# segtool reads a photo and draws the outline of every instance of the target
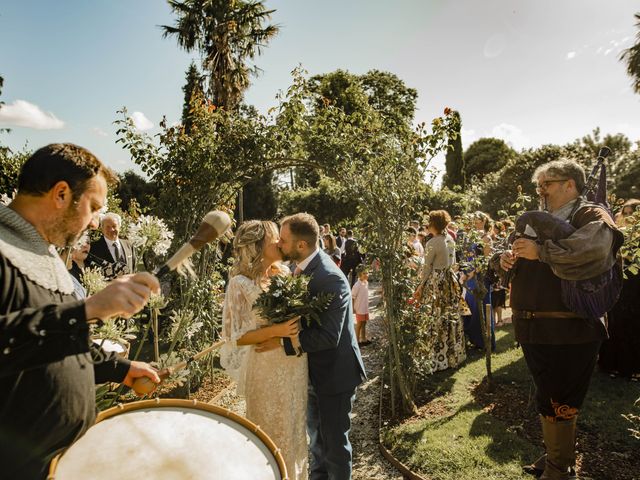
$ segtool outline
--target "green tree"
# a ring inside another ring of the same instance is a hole
[[[451,190],[457,187],[464,189],[466,181],[465,176],[465,164],[461,136],[461,124],[459,112],[453,110],[452,115],[456,115],[459,128],[455,135],[450,136],[445,159],[445,166],[446,172],[443,178],[443,185]]]
[[[182,124],[186,134],[191,132],[192,121],[191,118],[192,103],[195,101],[201,101],[204,97],[203,82],[203,78],[194,62],[192,61],[186,74],[186,82],[182,89],[184,93],[184,97],[182,115]]]
[[[632,79],[633,86],[635,93],[640,93],[640,13],[636,13],[635,16],[637,22],[636,26],[639,30],[636,35],[636,43],[628,49],[622,52],[620,59],[626,62],[627,66],[627,72]]]
[[[504,167],[510,159],[515,157],[516,152],[506,144],[503,140],[495,138],[481,138],[470,145],[464,153],[464,161],[466,182],[469,182],[474,176],[477,180],[481,180],[486,174],[497,171]]]
[[[153,181],[148,181],[143,177],[131,170],[129,170],[118,175],[119,179],[119,183],[116,190],[117,197],[121,200],[121,207],[123,211],[128,211],[131,205],[134,200],[143,213],[153,213],[157,200],[157,187]]]
[[[258,73],[259,69],[254,65],[249,64],[261,50],[278,32],[278,27],[274,25],[265,25],[274,11],[265,9],[263,1],[245,0],[169,0],[170,7],[178,17],[174,26],[162,26],[164,38],[171,35],[176,37],[180,47],[190,52],[196,50],[202,55],[202,70],[208,73],[208,96],[214,105],[231,110],[236,109],[240,103],[244,93],[250,84],[250,75]]]
[[[500,170],[487,175],[482,182],[476,185],[477,189],[470,196],[477,198],[484,211],[493,216],[499,216],[498,212],[506,212],[511,209],[511,205],[514,201],[518,186],[522,187],[524,194],[537,198],[534,185],[531,180],[532,175],[537,167],[545,163],[568,155],[567,149],[554,145],[547,145],[536,149],[529,149],[509,160],[507,164]]]
[[[283,190],[280,194],[280,202],[279,209],[282,215],[287,215],[302,211],[310,213],[316,217],[320,223],[330,223],[331,225],[350,224],[354,223],[357,210],[358,202],[342,184],[337,179],[318,174],[319,180],[316,187],[299,188],[291,190]],[[319,171],[308,169],[312,171]]]
[[[253,178],[243,187],[244,215],[244,220],[257,219],[275,219],[278,208],[278,200],[273,180],[274,174],[270,171],[257,176]]]
[[[415,131],[411,127],[414,118],[408,118],[394,129],[389,127],[382,112],[369,102],[363,87],[345,72],[323,79],[327,81],[319,90],[317,76],[314,82],[307,82],[298,70],[294,75],[294,84],[288,89],[286,99],[279,105],[277,120],[279,139],[278,150],[282,155],[307,161],[321,165],[325,174],[330,175],[344,186],[350,196],[357,200],[357,223],[363,230],[363,245],[370,257],[379,259],[384,293],[385,324],[389,340],[388,363],[390,377],[392,408],[395,414],[400,410],[414,412],[415,380],[419,371],[423,371],[422,356],[416,354],[416,350],[428,345],[433,337],[420,328],[415,320],[415,311],[406,304],[414,288],[404,260],[403,235],[408,220],[415,214],[422,179],[426,168],[434,155],[446,146],[446,135],[455,129],[455,119],[451,116],[436,119],[431,123],[432,131],[428,133],[422,123]]]

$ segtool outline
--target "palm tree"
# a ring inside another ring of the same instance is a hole
[[[637,41],[635,45],[622,52],[620,59],[627,62],[627,71],[633,80],[633,88],[636,93],[640,93],[640,32],[638,32],[636,36]],[[640,13],[636,13],[635,17],[637,21],[636,25],[640,30]]]
[[[188,51],[198,50],[201,54],[203,70],[208,73],[208,93],[212,102],[217,106],[223,106],[230,111],[237,108],[245,91],[249,86],[249,78],[261,70],[255,66],[248,64],[278,32],[278,27],[274,25],[262,26],[268,21],[275,10],[267,10],[262,0],[169,0],[169,5],[178,17],[174,26],[162,26],[164,37],[176,35],[179,46]]]

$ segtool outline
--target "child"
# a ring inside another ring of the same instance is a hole
[[[356,325],[355,329],[357,341],[359,346],[366,346],[372,343],[366,338],[366,324],[369,319],[368,280],[368,273],[366,269],[362,268],[358,270],[358,280],[354,285],[352,289],[353,308],[355,313],[356,321]]]

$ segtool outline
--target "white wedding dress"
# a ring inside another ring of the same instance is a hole
[[[239,346],[235,342],[247,332],[268,325],[268,321],[259,317],[253,309],[253,305],[262,290],[254,281],[242,275],[236,275],[230,279],[226,292],[223,309],[223,338],[226,342],[221,349],[221,363],[227,372],[237,383],[238,394],[245,397],[246,405],[246,418],[261,427],[280,449],[284,458],[290,480],[307,480],[308,452],[306,429],[308,367],[306,355],[298,356],[286,356],[283,347],[261,353],[256,353],[253,345]]]

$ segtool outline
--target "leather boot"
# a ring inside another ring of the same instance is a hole
[[[575,437],[577,416],[569,420],[552,422],[543,417],[542,421],[543,431],[543,436],[547,454],[545,468],[540,479],[543,480],[567,480],[572,478],[571,469],[575,462]]]
[[[546,458],[547,456],[545,452],[536,460],[532,464],[528,465],[522,467],[523,473],[535,476],[537,479],[541,476],[544,470],[546,463]]]

